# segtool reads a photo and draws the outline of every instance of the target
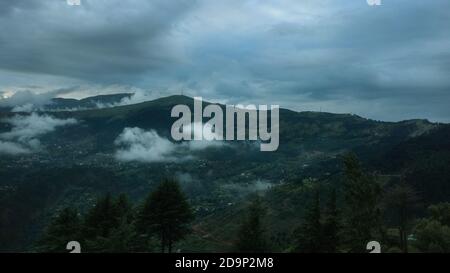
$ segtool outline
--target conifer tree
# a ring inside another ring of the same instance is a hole
[[[262,204],[261,200],[258,196],[248,207],[247,214],[240,227],[238,232],[238,236],[236,244],[236,250],[239,252],[258,253],[267,252],[267,242],[265,236],[265,231],[263,223],[263,219],[266,213],[266,208]]]
[[[412,187],[407,184],[403,179],[399,184],[389,189],[384,198],[384,201],[388,209],[392,210],[396,214],[396,218],[399,229],[399,241],[400,249],[407,254],[408,250],[408,244],[407,239],[409,228],[408,230],[412,211],[417,205],[417,202],[419,199],[416,193]]]
[[[186,198],[182,192],[177,181],[170,179],[164,179],[159,185],[154,192],[151,193],[145,201],[137,217],[137,227],[138,231],[147,236],[154,235],[158,237],[160,242],[161,252],[165,252],[167,248],[169,254],[172,250],[173,244],[185,237],[190,232],[189,224],[193,219],[193,213],[189,204]]]
[[[339,230],[340,226],[339,219],[339,213],[337,208],[336,199],[336,191],[334,188],[330,195],[326,208],[323,227],[323,246],[325,252],[333,253],[337,252],[339,244]]]
[[[98,198],[95,205],[87,213],[84,223],[84,237],[90,239],[94,239],[99,236],[104,238],[108,237],[112,229],[118,225],[117,219],[114,212],[115,208],[114,206],[114,202],[110,194],[108,194],[103,197]]]
[[[80,221],[77,210],[70,208],[65,208],[52,220],[38,244],[37,250],[41,252],[67,252],[66,247],[67,243],[71,241],[80,241],[81,237],[80,234]]]
[[[322,252],[323,232],[323,228],[321,222],[321,218],[320,199],[318,191],[314,197],[310,206],[307,207],[305,212],[303,221],[301,225],[294,233],[296,240],[296,244],[295,251],[305,253],[315,253]]]
[[[95,252],[125,252],[132,249],[130,241],[134,238],[135,234],[133,222],[133,215],[132,206],[125,194],[121,194],[117,199],[113,198],[108,193],[106,196],[98,198],[95,205],[87,213],[84,220],[83,231],[85,242],[85,247],[86,251]]]
[[[367,243],[374,240],[378,239],[381,231],[379,202],[381,194],[381,189],[373,177],[364,173],[356,156],[351,153],[344,158],[345,172],[346,178],[344,184],[344,203],[345,207],[344,216],[344,224],[345,242],[349,252],[365,252]]]

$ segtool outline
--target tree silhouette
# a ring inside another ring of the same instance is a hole
[[[324,251],[327,252],[333,253],[337,252],[338,246],[340,241],[339,238],[339,230],[340,226],[339,219],[339,213],[337,208],[336,191],[334,188],[330,195],[326,208],[323,227],[323,243]]]
[[[97,237],[108,237],[110,233],[113,228],[117,227],[117,218],[115,217],[114,206],[114,202],[110,194],[108,194],[103,197],[98,198],[95,205],[88,211],[84,221],[84,229],[83,233],[85,238],[94,239]]]
[[[237,241],[235,247],[238,252],[261,253],[267,251],[267,244],[265,236],[265,231],[263,225],[263,218],[266,213],[266,208],[263,206],[260,198],[256,197],[249,206],[247,210],[247,214],[240,227],[238,233]]]
[[[108,194],[103,197],[98,198],[95,205],[86,214],[83,224],[83,238],[85,241],[85,248],[87,251],[100,252],[124,252],[130,250],[130,242],[136,235],[134,230],[132,206],[126,195],[122,194],[116,199],[112,198],[110,194]]]
[[[384,202],[389,209],[395,211],[398,225],[399,227],[399,243],[401,248],[403,252],[408,253],[407,235],[408,237],[408,224],[410,220],[412,210],[417,206],[417,202],[419,199],[414,189],[410,186],[403,180],[397,185],[388,190],[384,197]]]
[[[317,191],[312,201],[305,212],[303,221],[300,227],[294,232],[296,239],[296,244],[295,251],[305,253],[316,253],[321,252],[323,247],[322,244],[323,240],[322,231],[321,217],[320,200],[319,194]]]
[[[66,246],[68,242],[73,241],[78,241],[81,239],[80,232],[80,226],[81,222],[79,218],[77,210],[70,208],[65,208],[52,220],[41,239],[38,241],[38,245],[37,250],[41,252],[66,252]]]
[[[168,253],[172,252],[172,248],[174,243],[184,238],[190,232],[189,224],[193,219],[193,214],[190,206],[187,200],[176,181],[172,179],[165,179],[160,183],[155,191],[151,193],[145,201],[138,215],[137,224],[138,231],[149,236],[153,234],[157,235],[159,238],[161,250],[164,253],[167,247]]]
[[[344,216],[344,229],[347,246],[351,252],[365,252],[365,247],[368,242],[376,239],[381,229],[379,202],[381,193],[381,189],[373,177],[364,173],[356,156],[351,154],[344,157],[345,172],[346,178],[344,182],[344,203],[345,207]]]

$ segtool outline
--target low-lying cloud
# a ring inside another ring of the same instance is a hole
[[[134,93],[131,96],[122,98],[119,102],[115,103],[97,103],[96,106],[98,108],[106,108],[120,106],[131,105],[153,100],[158,98],[161,97],[161,93],[151,92],[146,92],[143,90],[139,90]]]
[[[123,147],[116,152],[116,158],[123,161],[132,161],[155,162],[173,161],[176,159],[173,155],[176,149],[176,145],[170,141],[158,135],[158,134],[155,130],[146,131],[139,128],[125,128],[116,140],[115,144]]]
[[[52,103],[51,99],[61,95],[70,93],[77,89],[77,87],[71,87],[69,88],[65,88],[57,89],[41,93],[36,93],[30,90],[19,90],[15,92],[9,97],[0,96],[0,107],[5,107],[12,108],[12,112],[30,112],[44,108],[47,105]]]
[[[12,155],[23,154],[29,153],[30,151],[29,149],[25,148],[19,144],[13,142],[5,141],[0,140],[0,154],[8,154]]]
[[[137,127],[131,128],[126,127],[123,131],[115,140],[115,144],[120,147],[116,152],[116,159],[123,161],[157,162],[172,162],[188,160],[194,158],[191,154],[193,152],[203,150],[210,147],[219,147],[225,145],[222,141],[208,141],[204,140],[200,141],[192,141],[180,143],[173,142],[168,139],[161,136],[154,130],[147,131]],[[191,126],[188,128],[193,128],[196,126]]]
[[[12,126],[11,131],[0,134],[0,153],[14,155],[35,152],[40,150],[41,144],[38,137],[53,131],[58,127],[74,124],[78,122],[73,118],[65,119],[60,119],[47,115],[41,115],[34,113],[26,116],[18,115],[2,121],[8,123]]]
[[[46,90],[38,86],[32,86],[28,89],[20,89],[7,92],[0,91],[0,108],[11,110],[13,112],[21,112],[48,111],[54,112],[61,111],[73,111],[86,110],[98,108],[105,108],[135,104],[156,99],[161,97],[162,93],[158,91],[143,90],[139,88],[121,85],[82,85],[65,88]],[[114,102],[102,102],[101,100],[88,106],[67,107],[66,105],[60,105],[53,99],[56,98],[82,99],[94,96],[105,95],[114,95],[117,94],[131,94],[119,100]],[[37,94],[35,89],[40,90]]]
[[[236,184],[238,183],[230,184],[226,184],[222,186],[223,189],[229,191],[235,195],[245,196],[246,195],[254,193],[262,193],[266,191],[272,187],[274,185],[269,181],[265,180],[261,180],[257,179],[259,180],[248,182],[249,183],[244,183]]]

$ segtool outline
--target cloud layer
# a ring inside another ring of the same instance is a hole
[[[172,155],[176,150],[176,144],[158,135],[155,130],[145,131],[139,128],[125,128],[115,141],[115,144],[122,147],[116,153],[116,158],[123,161],[161,162],[170,161],[174,161],[177,159]]]
[[[173,162],[193,159],[194,157],[192,153],[206,149],[210,147],[221,147],[225,145],[222,141],[199,141],[201,140],[179,143],[175,143],[161,136],[154,130],[147,131],[140,128],[135,127],[133,128],[125,128],[115,141],[115,145],[119,147],[115,155],[116,159],[123,161],[157,162]],[[192,125],[184,129],[184,132],[188,132],[188,130],[195,134],[200,133],[193,130],[194,126]]]
[[[69,125],[77,123],[76,119],[60,119],[45,115],[39,115],[33,112],[31,115],[23,116],[17,115],[9,119],[2,121],[8,123],[12,126],[11,131],[0,134],[0,153],[9,154],[13,155],[18,154],[29,153],[39,151],[41,147],[39,137],[53,131],[58,127]]]
[[[270,1],[248,0],[212,1],[204,0],[151,1],[139,0],[83,0],[80,7],[67,6],[65,1],[39,0],[2,1],[0,5],[0,55],[0,92],[6,93],[28,85],[51,83],[52,90],[76,84],[100,86],[121,85],[134,86],[143,90],[157,90],[165,94],[181,93],[234,103],[278,104],[282,107],[300,110],[320,110],[335,112],[350,112],[377,119],[392,120],[421,117],[441,121],[450,121],[450,80],[448,76],[450,69],[450,13],[450,2],[446,0],[425,1],[419,0],[384,0],[382,6],[368,6],[365,0],[351,1],[321,0],[290,0]]]

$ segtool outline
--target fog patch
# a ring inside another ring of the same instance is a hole
[[[195,181],[191,174],[187,173],[177,172],[175,176],[175,177],[181,184],[186,183],[191,183]]]
[[[115,145],[119,147],[115,155],[116,159],[122,161],[156,162],[177,162],[194,159],[195,158],[191,153],[211,147],[222,146],[214,141],[190,141],[179,143],[173,142],[166,138],[161,136],[154,130],[147,131],[136,127],[132,128],[126,127],[115,141]]]
[[[158,134],[155,130],[146,131],[139,128],[125,128],[115,141],[115,144],[122,147],[116,153],[116,159],[123,161],[159,162],[176,161],[177,159],[174,155],[176,149],[176,145],[167,139],[160,136]]]
[[[223,189],[231,192],[234,194],[238,195],[243,196],[254,193],[263,193],[267,190],[271,188],[273,185],[270,181],[258,179],[258,180],[245,183],[240,183],[226,184],[222,186]]]
[[[0,153],[9,154],[14,155],[39,151],[41,147],[41,144],[38,137],[53,131],[58,127],[75,124],[78,122],[73,118],[65,119],[60,119],[47,115],[41,115],[34,113],[24,116],[20,115],[16,115],[11,118],[2,121],[8,123],[12,126],[11,131],[0,134],[0,139],[1,143],[0,148]]]
[[[156,92],[147,92],[142,90],[138,90],[130,96],[128,97],[122,98],[119,102],[115,103],[97,103],[97,108],[107,108],[121,106],[136,104],[148,101],[154,100],[161,97],[161,94]]]
[[[13,112],[30,112],[40,110],[45,110],[45,106],[51,104],[51,99],[61,95],[69,93],[76,89],[78,87],[70,87],[68,88],[64,88],[56,89],[51,91],[40,93],[36,93],[32,91],[28,90],[19,90],[15,92],[9,97],[3,96],[0,100],[0,107],[7,107],[11,108]]]
[[[19,144],[13,142],[3,141],[0,140],[0,154],[18,155],[19,154],[26,154],[32,152],[28,149],[23,147]]]

